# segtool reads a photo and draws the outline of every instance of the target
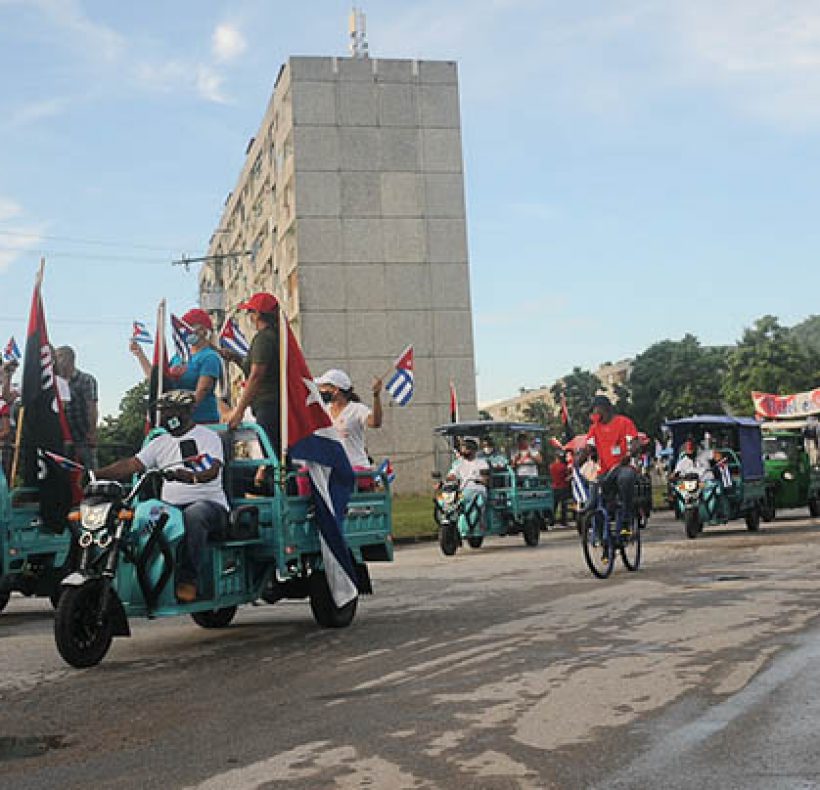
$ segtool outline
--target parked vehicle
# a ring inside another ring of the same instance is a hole
[[[705,525],[725,524],[734,519],[743,518],[749,531],[758,531],[766,495],[760,423],[750,418],[737,418],[724,415],[701,415],[666,422],[672,436],[673,459],[677,459],[684,441],[691,435],[702,448],[709,442],[711,463],[707,474],[684,477],[672,483],[675,499],[675,511],[685,520],[687,538],[696,538]]]
[[[184,533],[181,510],[159,500],[155,485],[161,482],[162,470],[150,470],[139,478],[128,495],[118,483],[100,481],[90,484],[80,509],[73,514],[77,522],[78,569],[63,580],[63,591],[55,620],[55,640],[61,656],[74,667],[96,666],[105,656],[114,636],[130,636],[129,619],[135,617],[164,617],[188,614],[202,628],[224,628],[232,621],[238,606],[262,599],[272,604],[283,598],[308,598],[316,622],[323,627],[347,627],[355,617],[357,599],[338,609],[333,602],[324,568],[313,496],[287,492],[296,491],[294,472],[284,474],[265,434],[256,424],[244,424],[235,432],[227,432],[224,426],[213,427],[222,435],[226,452],[223,479],[231,510],[229,524],[223,534],[212,535],[197,587],[201,597],[188,604],[176,600],[174,579],[177,555]],[[359,591],[372,592],[366,562],[392,560],[391,497],[386,473],[366,472],[378,478],[376,487],[352,493],[346,516],[345,534],[358,576]],[[248,487],[260,465],[268,467],[269,487],[264,496],[252,495]],[[239,453],[234,450],[251,446],[255,451]]]
[[[805,420],[779,420],[762,423],[764,464],[766,476],[766,499],[763,512],[764,521],[774,520],[777,510],[807,507],[812,518],[820,517],[820,452],[818,448],[818,422]]]
[[[538,546],[541,530],[546,528],[553,517],[554,509],[553,490],[544,466],[535,477],[519,477],[508,462],[515,451],[516,437],[523,432],[533,438],[533,442],[543,446],[546,430],[542,425],[513,422],[476,421],[446,424],[433,429],[436,434],[449,440],[450,451],[468,436],[480,440],[489,437],[493,440],[496,452],[488,462],[489,470],[485,502],[475,498],[467,498],[456,483],[446,479],[446,470],[434,472],[434,479],[439,480],[434,499],[434,516],[439,529],[439,541],[442,552],[448,556],[454,555],[465,539],[472,548],[480,548],[487,536],[521,534],[528,546]],[[453,452],[447,451],[448,469]]]
[[[0,467],[0,613],[7,606],[11,593],[17,592],[27,596],[48,597],[56,607],[60,592],[60,580],[72,569],[75,555],[72,551],[71,533],[68,523],[53,524],[45,523],[40,513],[37,488],[17,488],[10,490],[3,472]]]

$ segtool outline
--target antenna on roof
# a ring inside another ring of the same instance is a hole
[[[369,57],[369,49],[366,37],[366,18],[364,12],[360,9],[354,6],[351,11],[349,18],[350,52],[353,58],[361,59]]]

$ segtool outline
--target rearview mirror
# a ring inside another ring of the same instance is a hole
[[[441,472],[436,471],[432,471],[434,472],[431,472],[431,478],[434,480],[441,480],[442,476]]]

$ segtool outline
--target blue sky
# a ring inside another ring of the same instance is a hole
[[[820,223],[816,216],[820,195],[820,10],[815,2],[664,0],[461,0],[383,1],[365,3],[372,56],[455,59],[459,65],[479,400],[512,396],[519,387],[550,383],[576,365],[586,368],[634,355],[658,340],[694,333],[705,343],[734,343],[757,317],[770,312],[790,326],[820,311]],[[133,318],[153,322],[158,298],[167,296],[171,312],[182,312],[196,301],[196,274],[170,265],[173,258],[202,254],[244,159],[245,144],[257,129],[280,65],[290,54],[345,55],[349,3],[332,0],[295,4],[256,0],[119,3],[70,0],[0,0],[0,340],[22,338],[39,255],[48,259],[44,293],[52,340],[77,347],[80,366],[99,377],[103,413],[115,412],[121,394],[139,378],[126,344]]]

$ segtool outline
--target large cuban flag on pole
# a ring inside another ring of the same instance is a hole
[[[305,461],[314,488],[316,504],[316,522],[319,530],[323,561],[330,592],[337,607],[341,608],[358,597],[357,574],[344,535],[344,520],[348,504],[354,485],[354,473],[299,346],[280,306],[280,337],[282,390],[282,442],[292,460]]]

